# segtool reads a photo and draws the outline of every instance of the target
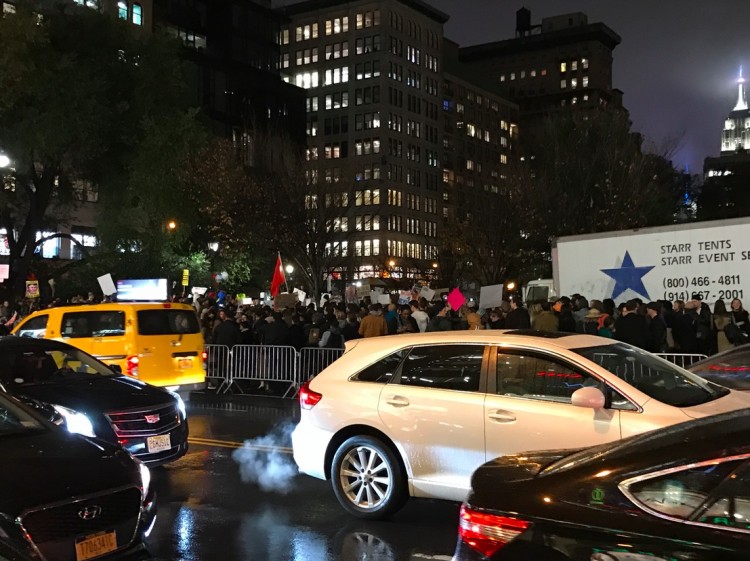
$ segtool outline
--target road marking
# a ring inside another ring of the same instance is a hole
[[[270,445],[256,444],[251,441],[241,442],[237,442],[214,439],[195,437],[189,437],[188,440],[190,444],[238,449],[239,448],[247,448],[260,451],[269,452],[277,452],[287,454],[292,454],[293,452],[292,448],[288,447],[274,446]]]

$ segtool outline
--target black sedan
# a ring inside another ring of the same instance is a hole
[[[501,457],[478,468],[472,476],[472,490],[460,513],[459,538],[454,561],[679,561],[737,561],[750,559],[750,410],[709,417],[592,448],[575,451],[547,451]]]
[[[62,561],[82,561],[126,556],[131,559],[144,557],[144,540],[156,520],[155,493],[150,488],[150,470],[118,446],[111,445],[103,441],[74,434],[48,421],[46,416],[5,394],[0,393],[0,470],[4,488],[0,496],[0,559],[20,560],[29,558]]]
[[[176,393],[140,382],[115,371],[84,352],[64,343],[50,340],[9,337],[1,337],[0,342],[0,389],[22,398],[29,398],[51,404],[64,419],[69,431],[89,436],[95,436],[114,444],[118,444],[145,463],[153,466],[176,460],[187,452],[188,425],[183,401]]]
[[[750,344],[745,344],[711,356],[689,366],[688,370],[704,378],[729,388],[742,391],[750,391]]]

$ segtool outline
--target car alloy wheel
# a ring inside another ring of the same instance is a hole
[[[405,485],[401,467],[393,451],[377,439],[367,436],[351,437],[340,446],[334,458],[331,475],[334,491],[339,501],[347,511],[362,518],[375,519],[387,517],[401,507],[405,499]]]

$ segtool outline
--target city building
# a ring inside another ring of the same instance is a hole
[[[746,188],[750,178],[750,107],[748,106],[746,82],[741,71],[737,83],[737,102],[725,120],[721,140],[720,156],[707,157],[704,161],[704,183],[699,201],[699,217],[706,219],[750,215],[750,191]]]
[[[503,97],[518,104],[524,145],[532,145],[542,119],[557,109],[572,105],[586,107],[605,105],[622,106],[622,92],[612,87],[613,50],[621,41],[619,35],[603,23],[589,23],[587,15],[579,12],[543,18],[541,24],[531,25],[531,12],[523,7],[517,13],[515,38],[460,48],[459,59],[486,89],[497,92]]]
[[[438,255],[437,233],[442,214],[442,61],[443,25],[449,17],[420,0],[308,0],[282,9],[291,22],[281,29],[281,71],[284,79],[307,90],[307,154],[310,182],[322,182],[334,196],[326,197],[326,204],[340,204],[341,216],[335,219],[340,237],[330,244],[330,251],[341,256],[342,267],[328,273],[335,278],[355,280],[374,276],[417,279],[433,275]]]

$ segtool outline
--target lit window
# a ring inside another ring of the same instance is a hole
[[[571,62],[571,71],[577,71],[578,67],[578,61],[575,61],[575,60]]]
[[[512,81],[516,79],[516,77],[515,73],[510,73],[510,80]]]
[[[589,79],[588,76],[584,76],[583,78],[582,76],[582,87],[588,87],[589,83]]]
[[[571,82],[571,88],[575,89],[576,88],[577,88],[578,81],[577,78],[572,78],[570,82]]]
[[[136,3],[137,4],[133,4],[132,11],[132,23],[139,26],[143,25],[142,13],[142,9],[141,5]]]
[[[503,73],[500,77],[500,81],[502,82],[506,81],[506,75],[504,74]]]
[[[565,79],[564,79],[560,81],[560,87],[561,89],[565,89],[567,87],[567,83]]]
[[[563,73],[567,71],[567,64],[566,62],[562,62],[561,64],[560,62],[560,72],[564,72]]]
[[[589,67],[589,61],[587,58],[583,58],[581,61],[581,65],[583,69],[588,69]]]
[[[128,18],[128,6],[126,2],[124,1],[119,1],[117,5],[118,7],[118,15],[119,19],[127,20]]]
[[[534,69],[533,68],[530,72],[530,76],[532,77],[536,77],[537,73],[538,72]]]

